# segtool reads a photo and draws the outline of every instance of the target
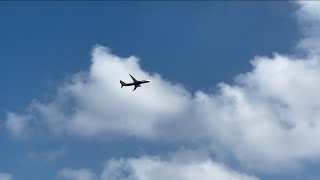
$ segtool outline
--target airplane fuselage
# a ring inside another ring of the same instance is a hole
[[[140,84],[142,84],[150,82],[151,81],[144,80],[142,81],[140,81],[131,83],[127,83],[122,86],[136,86],[140,87]]]

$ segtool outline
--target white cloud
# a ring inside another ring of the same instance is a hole
[[[38,117],[37,121],[42,120],[53,132],[93,137],[110,133],[132,135],[143,138],[162,138],[166,140],[197,141],[205,140],[209,141],[234,155],[242,164],[250,168],[266,171],[284,171],[298,168],[301,161],[313,159],[320,157],[320,143],[314,142],[314,137],[320,136],[320,127],[316,120],[320,118],[320,99],[318,95],[320,88],[320,62],[317,56],[303,60],[277,54],[272,58],[264,57],[256,57],[253,63],[253,71],[238,76],[234,85],[220,84],[220,92],[215,94],[209,94],[199,91],[192,97],[186,90],[179,86],[173,85],[156,75],[151,75],[140,69],[137,58],[120,58],[111,54],[102,47],[96,47],[93,52],[93,63],[89,73],[74,75],[72,82],[68,82],[60,88],[56,99],[50,103],[44,104],[35,101],[31,106],[33,117]],[[144,86],[134,92],[129,88],[120,89],[119,79],[129,81],[128,72],[135,74],[137,78],[150,79],[151,83]]]
[[[28,159],[34,160],[38,160],[50,162],[55,161],[65,156],[66,152],[66,148],[63,146],[57,149],[48,150],[44,150],[36,152],[35,151],[31,152],[28,153],[26,157]]]
[[[316,1],[296,1],[295,3],[298,5],[297,16],[298,19],[304,36],[303,37],[297,46],[312,53],[320,53],[320,47],[319,43],[320,39],[320,3]]]
[[[44,104],[37,101],[33,102],[30,109],[35,117],[41,120],[58,133],[67,133],[88,136],[94,136],[106,133],[125,133],[132,135],[143,137],[150,137],[158,133],[155,127],[157,124],[165,123],[174,119],[187,111],[189,104],[188,92],[179,86],[162,80],[160,76],[156,74],[152,75],[141,70],[138,63],[138,59],[134,57],[124,58],[120,58],[107,52],[105,48],[98,46],[93,51],[93,63],[89,73],[80,73],[75,75],[72,80],[61,87],[55,100],[48,104]],[[150,79],[153,85],[147,84],[132,93],[132,87],[120,89],[120,84],[118,80],[131,81],[129,73],[133,74],[136,78]],[[8,116],[8,123],[10,117],[17,114],[11,113]]]
[[[162,160],[158,157],[154,157],[144,156],[139,158],[121,159],[112,159],[106,162],[103,169],[102,173],[99,175],[94,175],[88,170],[63,170],[57,174],[72,174],[70,177],[75,180],[91,180],[95,179],[100,180],[150,180],[148,179],[159,180],[167,179],[174,180],[198,180],[196,179],[207,180],[217,179],[222,180],[257,180],[258,178],[241,173],[237,172],[226,167],[224,165],[213,162],[210,160],[200,161],[198,160],[188,161],[177,159]]]
[[[138,59],[134,57],[122,58],[113,55],[104,47],[98,46],[93,49],[92,65],[89,71],[75,74],[72,79],[60,87],[57,96],[52,102],[46,103],[35,101],[31,104],[29,115],[26,117],[9,112],[6,124],[8,129],[14,134],[21,134],[31,123],[27,121],[36,121],[58,134],[77,135],[87,137],[97,137],[115,134],[134,136],[141,138],[199,142],[203,140],[208,141],[212,144],[212,150],[222,149],[223,152],[228,152],[246,167],[265,172],[281,172],[300,168],[304,161],[318,160],[320,156],[320,143],[314,139],[320,135],[320,97],[318,93],[320,89],[320,59],[317,53],[312,53],[302,60],[292,56],[276,54],[272,57],[255,57],[252,62],[253,71],[237,76],[234,84],[230,85],[223,83],[219,84],[219,93],[206,93],[198,91],[193,95],[182,87],[171,83],[163,79],[160,75],[148,73],[140,68]],[[298,15],[307,27],[319,28],[318,16],[318,4],[301,3]],[[138,79],[150,79],[151,83],[147,84],[133,92],[130,87],[120,88],[119,80],[131,81],[128,72]],[[316,51],[320,49],[316,44],[320,35],[314,34],[312,30],[307,30],[302,43],[310,37],[311,45],[302,45],[304,49]],[[159,161],[152,159],[150,163],[158,167],[167,162]],[[125,164],[130,164],[131,160],[126,160]],[[32,120],[26,120],[31,114]],[[173,165],[179,167],[180,163]]]
[[[95,175],[89,170],[85,169],[79,169],[77,170],[65,168],[65,169],[62,170],[58,172],[58,176],[67,180],[95,180],[97,179]]]
[[[26,115],[20,115],[13,113],[8,113],[7,115],[7,119],[5,123],[5,128],[13,135],[19,137],[23,137],[28,129],[31,127],[28,125],[30,120],[30,116]]]
[[[0,180],[12,180],[13,178],[14,177],[10,174],[6,173],[1,173],[0,171]]]
[[[215,179],[224,180],[257,180],[258,178],[239,173],[235,171],[231,170],[220,164],[215,163],[209,160],[200,162],[180,162],[160,160],[159,158],[147,157],[143,157],[138,159],[118,160],[112,160],[108,161],[102,174],[101,177],[102,180],[116,180],[120,179],[133,180],[146,180],[150,179],[159,180],[167,179],[176,180],[198,180],[196,179],[209,180]]]
[[[320,156],[320,143],[315,142],[314,138],[320,136],[320,126],[318,121],[320,117],[320,99],[317,95],[320,89],[320,59],[316,57],[306,60],[301,60],[275,54],[274,58],[258,57],[253,61],[254,71],[238,76],[235,85],[220,84],[220,93],[210,97],[209,95],[199,92],[198,97],[201,101],[200,105],[201,114],[206,114],[203,118],[208,124],[207,126],[212,138],[217,141],[229,151],[243,164],[253,169],[275,172],[280,171],[295,170],[300,166],[302,161],[318,159]]]

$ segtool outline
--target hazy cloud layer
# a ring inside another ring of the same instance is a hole
[[[1,173],[0,171],[0,180],[10,180],[14,179],[11,177],[14,177],[10,174],[6,173]]]
[[[58,177],[60,177],[67,180],[97,180],[97,178],[90,170],[84,169],[76,169],[78,170],[72,169],[68,169],[66,168],[58,172]]]
[[[21,137],[25,136],[27,132],[31,133],[29,124],[30,118],[28,115],[19,115],[15,113],[7,113],[7,119],[4,125],[5,125],[5,127],[12,135],[17,137]]]
[[[64,169],[58,172],[58,176],[63,177],[69,180],[150,180],[148,179],[159,180],[167,179],[174,180],[198,180],[196,179],[209,180],[215,179],[224,180],[257,180],[258,178],[241,173],[235,171],[228,168],[221,164],[215,163],[210,160],[200,161],[188,161],[177,159],[173,159],[163,160],[158,157],[152,157],[144,156],[139,158],[121,159],[112,159],[106,162],[100,175],[96,175],[87,169],[73,170],[75,169]]]
[[[37,160],[41,161],[50,162],[55,161],[65,156],[67,152],[66,148],[63,146],[59,147],[61,148],[48,150],[35,151],[29,152],[26,156],[27,159],[32,160]]]

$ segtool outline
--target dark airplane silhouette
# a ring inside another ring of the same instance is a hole
[[[135,86],[133,90],[133,91],[136,90],[137,87],[141,87],[141,84],[147,83],[151,81],[143,80],[139,81],[135,79],[132,75],[129,74],[131,77],[133,81],[133,83],[126,83],[121,80],[120,81],[121,85],[121,89],[123,86],[133,86],[133,85]]]

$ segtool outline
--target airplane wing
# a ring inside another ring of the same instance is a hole
[[[133,76],[129,74],[134,82],[138,82],[137,81]]]
[[[138,86],[135,86],[133,90],[134,91],[135,91],[137,87],[140,87]]]

